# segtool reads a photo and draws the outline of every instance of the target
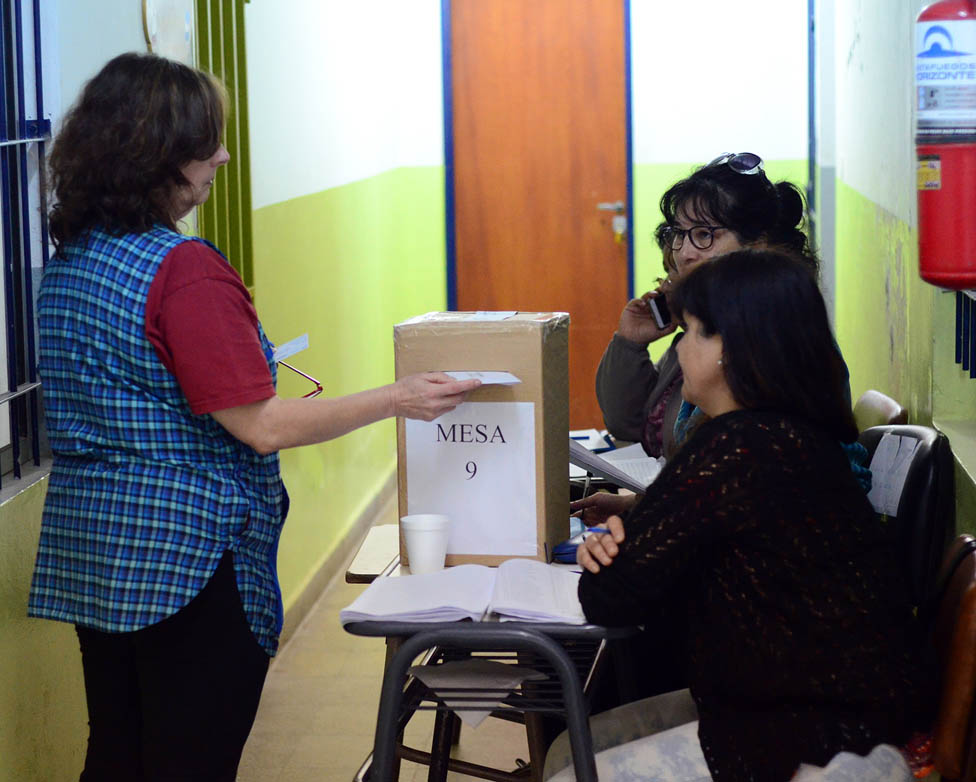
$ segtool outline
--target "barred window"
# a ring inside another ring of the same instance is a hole
[[[36,327],[34,303],[41,273],[48,254],[46,205],[43,185],[46,147],[52,128],[44,112],[41,42],[41,1],[0,0],[0,165],[0,251],[3,272],[0,276],[0,321],[6,326],[0,342],[0,488],[7,488],[11,481],[22,479],[25,465],[38,465],[47,448],[42,429],[40,386],[36,368]]]

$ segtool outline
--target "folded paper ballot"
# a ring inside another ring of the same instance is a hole
[[[478,621],[491,613],[503,620],[558,622],[582,624],[586,621],[577,596],[578,574],[565,568],[527,559],[509,559],[496,568],[482,565],[466,564],[427,574],[375,579],[351,605],[339,612],[342,625],[358,621],[403,621],[434,622],[467,619]]]
[[[483,385],[512,385],[521,383],[520,379],[511,373],[502,371],[447,371],[444,373],[457,380],[479,379]]]

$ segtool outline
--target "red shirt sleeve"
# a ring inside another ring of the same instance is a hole
[[[200,242],[188,241],[171,250],[162,263],[150,287],[145,309],[145,333],[163,363],[175,376],[194,414],[203,414],[251,403],[272,397],[275,391],[269,367],[260,343],[257,316],[249,293],[234,269],[217,253]]]

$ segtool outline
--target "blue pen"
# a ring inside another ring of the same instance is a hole
[[[609,528],[597,527],[588,527],[584,530],[589,533],[598,533],[602,534],[607,533],[611,533],[611,530]]]

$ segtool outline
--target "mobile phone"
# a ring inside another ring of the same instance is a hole
[[[665,296],[662,295],[648,300],[649,306],[658,328],[662,329],[666,328],[671,324],[672,318]]]

